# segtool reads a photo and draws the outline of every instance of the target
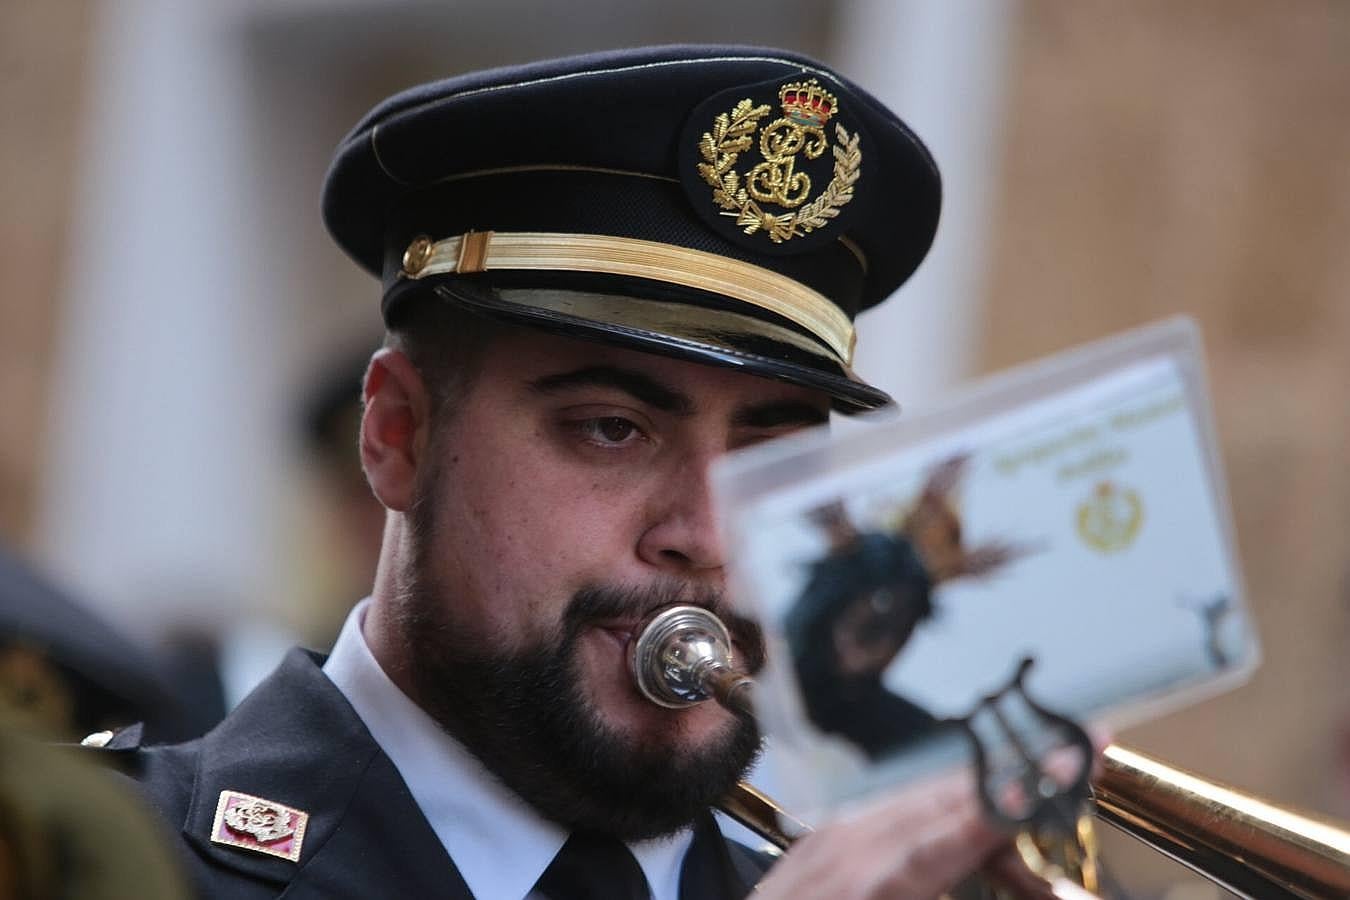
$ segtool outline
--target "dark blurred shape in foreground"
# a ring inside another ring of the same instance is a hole
[[[0,900],[177,900],[191,896],[170,852],[171,844],[160,823],[129,788],[82,754],[90,751],[44,745],[8,729],[0,728]]]
[[[173,740],[196,736],[215,722],[194,720],[151,652],[137,646],[89,610],[50,583],[10,552],[0,547],[0,721],[18,731],[49,740],[76,741],[93,732],[118,728],[143,720],[147,734],[156,740]]]

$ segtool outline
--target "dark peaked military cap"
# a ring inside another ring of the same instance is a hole
[[[811,59],[783,51],[743,47],[671,46],[589,55],[474,73],[410,89],[381,103],[342,141],[323,190],[325,224],[345,251],[384,282],[384,320],[394,326],[407,302],[435,297],[492,316],[565,334],[743,370],[823,390],[845,411],[884,406],[891,398],[852,374],[853,317],[885,298],[914,272],[934,239],[940,201],[940,178],[927,150],[903,122],[860,88]]]

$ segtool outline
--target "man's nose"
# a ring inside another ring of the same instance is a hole
[[[642,562],[667,572],[687,574],[720,572],[726,561],[718,532],[709,477],[709,467],[712,461],[710,457],[682,465],[664,483],[650,502],[644,529],[638,540],[637,553]]]

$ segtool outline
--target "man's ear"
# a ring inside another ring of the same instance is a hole
[[[424,382],[408,358],[400,351],[386,348],[375,352],[366,373],[363,390],[364,406],[360,436],[360,452],[363,468],[374,494],[386,508],[405,513],[412,503],[417,470],[428,442],[430,399]]]

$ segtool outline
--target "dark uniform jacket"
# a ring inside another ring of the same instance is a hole
[[[203,898],[288,898],[447,898],[472,900],[472,895],[398,773],[344,697],[321,670],[321,658],[297,649],[223,722],[201,739],[183,744],[142,748],[137,728],[120,733],[104,748],[112,754],[186,844],[185,863]],[[221,791],[243,792],[309,814],[297,862],[210,841]],[[741,900],[766,869],[768,859],[722,837],[710,815],[698,822],[681,878],[681,900]]]

